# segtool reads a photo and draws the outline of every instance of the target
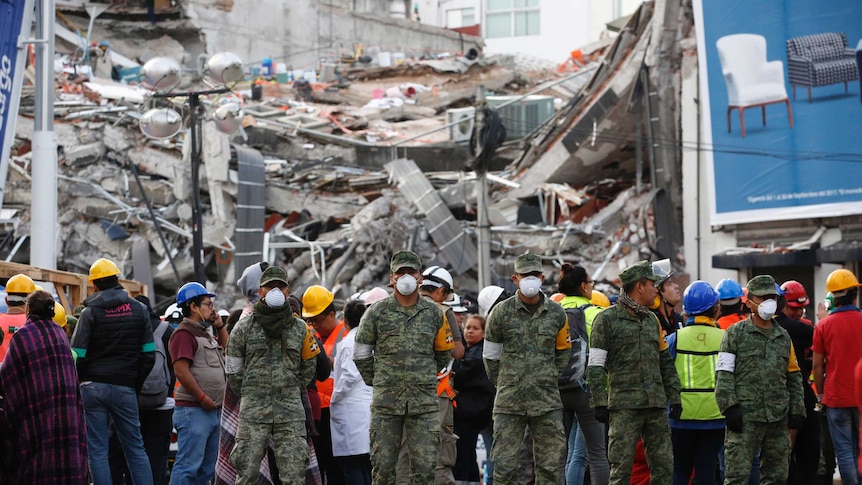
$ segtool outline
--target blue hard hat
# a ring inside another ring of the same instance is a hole
[[[775,283],[775,289],[778,295],[780,296],[784,296],[785,294],[784,290],[782,290],[778,283]]]
[[[720,300],[729,300],[743,297],[744,293],[741,285],[737,281],[730,278],[727,278],[720,281],[716,287]]]
[[[685,289],[683,297],[683,310],[688,315],[696,315],[704,312],[715,306],[719,299],[719,293],[707,282],[698,280],[693,282]]]
[[[191,282],[183,285],[178,291],[176,299],[177,306],[181,306],[193,299],[202,296],[216,297],[216,295],[207,291],[205,287],[199,283],[195,282]]]

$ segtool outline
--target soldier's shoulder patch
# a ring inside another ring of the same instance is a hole
[[[301,353],[303,360],[307,360],[316,357],[321,351],[319,346],[310,329],[306,328],[306,334],[303,347]]]

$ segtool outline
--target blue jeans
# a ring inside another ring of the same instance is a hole
[[[112,478],[108,459],[109,439],[109,425],[112,421],[124,452],[133,485],[149,485],[153,483],[152,473],[141,435],[136,392],[130,387],[96,382],[85,382],[80,385],[87,427],[87,435],[90,471],[94,485],[112,485]]]
[[[834,408],[824,406],[828,422],[829,429],[833,443],[835,455],[843,485],[857,485],[859,478],[855,460],[858,455],[859,441],[859,412],[857,408]]]
[[[568,453],[566,462],[565,477],[566,485],[582,485],[584,481],[584,477],[587,460],[587,454],[585,438],[577,420],[575,420],[572,424],[568,440]]]
[[[177,451],[176,460],[171,472],[171,485],[206,485],[210,481],[214,481],[215,469],[218,453],[221,410],[205,410],[201,407],[187,406],[177,406],[174,411],[174,426],[177,432]]]

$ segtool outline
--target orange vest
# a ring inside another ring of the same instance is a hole
[[[0,343],[0,363],[4,360],[12,337],[15,331],[16,331],[24,325],[26,321],[26,314],[22,312],[23,313],[11,314],[0,314],[0,332],[2,332],[2,343]]]
[[[334,360],[334,355],[335,347],[342,339],[347,332],[344,323],[340,322],[323,342],[324,349],[331,362]],[[321,403],[321,408],[329,408],[334,385],[334,381],[331,372],[329,377],[325,381],[317,383],[317,388]]]
[[[721,329],[726,330],[731,326],[736,323],[745,319],[747,317],[737,314],[729,314],[722,317],[716,320],[716,321]]]

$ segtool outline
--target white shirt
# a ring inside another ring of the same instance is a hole
[[[333,367],[334,385],[330,405],[332,445],[333,449],[333,456],[348,456],[366,454],[370,452],[369,428],[371,411],[372,389],[365,384],[353,360],[355,341],[356,327],[346,334],[339,344]]]

